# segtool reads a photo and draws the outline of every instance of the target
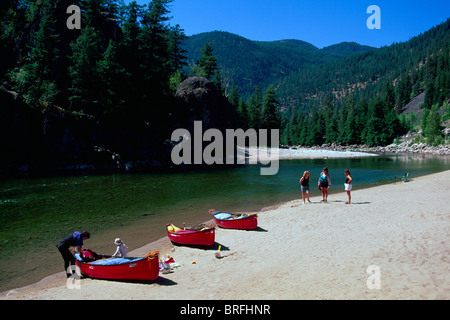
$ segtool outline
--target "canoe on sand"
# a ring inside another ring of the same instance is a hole
[[[158,252],[148,253],[146,257],[107,258],[103,259],[104,256],[100,256],[96,259],[84,259],[81,261],[79,257],[76,260],[76,264],[80,269],[82,275],[92,278],[110,280],[142,280],[140,281],[155,280],[159,274],[159,263]],[[85,256],[89,256],[86,253]]]
[[[167,235],[171,241],[178,244],[189,245],[212,246],[215,241],[215,226],[209,227],[205,227],[199,230],[190,229],[186,229],[177,227],[172,224],[167,224]]]
[[[224,228],[231,229],[252,230],[257,228],[257,214],[255,213],[248,214],[230,213],[216,211],[213,209],[209,211],[209,212],[218,226]]]

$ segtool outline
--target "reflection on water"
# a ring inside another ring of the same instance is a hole
[[[262,208],[300,197],[299,180],[304,170],[311,172],[311,186],[315,185],[322,168],[328,166],[332,182],[330,194],[343,191],[344,169],[350,169],[353,179],[353,190],[398,181],[407,171],[411,178],[449,169],[450,156],[403,154],[384,155],[377,157],[341,159],[309,159],[280,161],[280,170],[276,176],[261,176],[258,165],[216,171],[163,174],[116,174],[95,176],[0,180],[0,291],[9,287],[37,281],[47,274],[60,270],[61,259],[54,246],[64,235],[75,230],[89,230],[93,236],[88,243],[93,248],[111,248],[109,241],[119,235],[127,239],[126,243],[137,247],[164,236],[166,223],[181,224],[184,220],[187,225],[200,223],[210,219],[209,209],[229,211],[257,211]],[[310,196],[319,195],[319,191],[313,187]]]

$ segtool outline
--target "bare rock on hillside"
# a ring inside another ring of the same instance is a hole
[[[176,92],[179,116],[179,120],[183,122],[178,125],[191,130],[194,121],[202,121],[203,129],[215,128],[220,130],[224,130],[228,128],[235,128],[237,121],[237,115],[234,107],[222,94],[215,86],[213,82],[203,77],[190,77],[182,82]]]

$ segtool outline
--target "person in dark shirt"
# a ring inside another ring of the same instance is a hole
[[[62,239],[60,241],[56,246],[60,252],[64,260],[64,265],[67,277],[73,276],[71,270],[68,270],[71,265],[75,265],[75,259],[73,255],[70,250],[70,247],[74,247],[77,254],[78,252],[81,258],[82,256],[81,248],[83,245],[83,240],[90,238],[90,233],[87,231],[80,232],[76,231],[70,234],[69,234]]]
[[[311,202],[309,198],[310,196],[309,185],[310,175],[309,171],[304,171],[303,175],[299,182],[300,182],[302,195],[303,203],[303,204],[307,203],[305,201],[305,194],[307,197],[307,199],[309,203]]]

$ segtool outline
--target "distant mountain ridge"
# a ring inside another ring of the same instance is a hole
[[[201,49],[207,41],[214,43],[213,47],[224,82],[230,86],[234,84],[240,89],[242,95],[248,97],[256,86],[264,87],[277,82],[291,73],[300,71],[308,67],[334,61],[346,56],[371,50],[376,48],[357,44],[353,42],[345,42],[320,49],[310,43],[301,40],[291,39],[272,41],[253,41],[232,33],[221,31],[212,31],[190,36],[184,42],[183,47],[187,52],[187,62],[191,66],[196,63],[201,54]]]
[[[370,46],[362,45],[359,44],[355,42],[342,42],[337,44],[328,46],[321,49],[321,50],[330,54],[342,57],[360,53],[376,49],[376,48]]]
[[[426,80],[434,77],[436,65],[435,59],[448,49],[450,37],[450,18],[446,21],[416,36],[405,42],[396,43],[376,49],[343,56],[339,59],[322,64],[318,64],[306,69],[292,72],[273,85],[277,88],[278,100],[284,108],[298,108],[305,111],[309,111],[315,101],[320,101],[324,95],[330,92],[335,100],[340,100],[350,93],[368,99],[375,94],[381,92],[388,81],[399,91],[403,85],[411,86],[411,97],[402,97],[402,102],[397,102],[399,108],[411,98],[427,90]],[[342,43],[321,49],[337,55],[359,51],[359,45],[351,43]],[[441,88],[445,87],[445,80],[441,80],[440,84],[436,84],[440,95],[445,95]],[[425,73],[424,68],[430,60],[432,63]]]

